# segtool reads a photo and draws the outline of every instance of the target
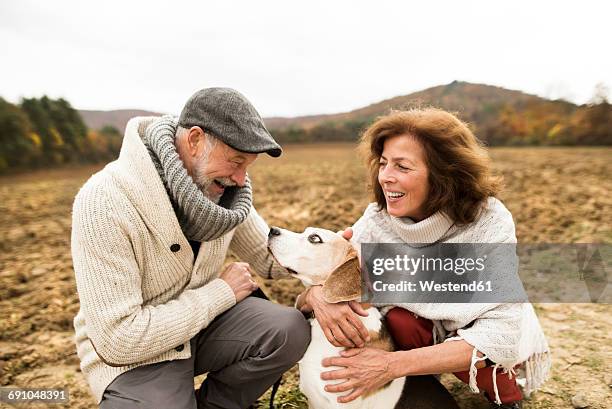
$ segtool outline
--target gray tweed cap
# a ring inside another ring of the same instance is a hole
[[[205,88],[192,95],[186,103],[179,117],[178,125],[185,128],[190,128],[195,125],[211,133],[226,144],[239,151],[249,153],[266,153],[273,157],[281,156],[282,150],[279,144],[275,141],[266,128],[261,117],[249,101],[239,92],[230,88]]]

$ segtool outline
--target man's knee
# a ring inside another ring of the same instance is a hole
[[[311,336],[310,325],[301,313],[296,309],[283,307],[273,318],[270,330],[270,334],[275,338],[273,342],[276,346],[275,355],[286,364],[291,366],[301,359],[305,352],[310,342]]]
[[[102,402],[100,404],[100,409],[160,409],[164,408],[196,409],[196,404],[193,386],[193,360],[181,360],[167,361],[138,367],[121,374],[108,385],[104,393]]]

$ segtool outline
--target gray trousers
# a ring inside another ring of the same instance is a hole
[[[310,326],[298,310],[255,297],[247,298],[219,316],[207,327],[191,339],[192,356],[188,359],[161,362],[136,368],[120,375],[107,387],[100,405],[101,409],[145,408],[150,409],[200,409],[204,408],[243,409],[250,405],[303,356],[310,341]],[[209,372],[199,391],[194,391],[194,376]]]

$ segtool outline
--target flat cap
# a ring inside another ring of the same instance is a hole
[[[179,117],[178,125],[185,128],[190,128],[195,125],[211,133],[226,144],[239,151],[249,153],[266,153],[274,157],[280,156],[282,152],[280,145],[275,141],[266,128],[262,119],[250,102],[239,92],[230,88],[216,88],[204,88],[192,95],[186,103]]]

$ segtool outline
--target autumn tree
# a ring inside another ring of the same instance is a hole
[[[0,171],[6,170],[7,168],[28,165],[39,157],[41,153],[41,137],[33,131],[27,116],[20,108],[6,101],[0,97]]]

